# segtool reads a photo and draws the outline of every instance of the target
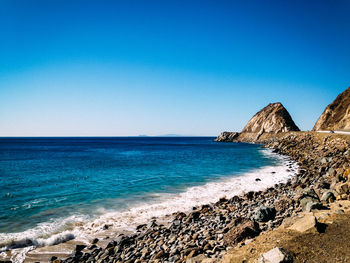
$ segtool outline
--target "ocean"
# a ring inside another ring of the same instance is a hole
[[[298,168],[295,163],[291,169],[287,164],[292,162],[286,157],[275,154],[270,150],[261,148],[260,145],[241,143],[215,143],[212,137],[99,137],[93,138],[78,137],[74,138],[0,138],[0,252],[19,247],[32,247],[53,245],[72,239],[87,241],[104,231],[107,227],[116,231],[132,230],[139,224],[144,223],[154,217],[164,217],[176,211],[185,211],[199,205],[217,201],[221,197],[230,197],[251,190],[261,190],[280,182],[284,182],[293,176]]]

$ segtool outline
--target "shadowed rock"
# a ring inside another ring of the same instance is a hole
[[[232,142],[238,137],[239,133],[237,132],[230,132],[224,131],[226,132],[222,132],[214,141],[219,142]]]

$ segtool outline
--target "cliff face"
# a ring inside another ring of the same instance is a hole
[[[321,130],[350,130],[350,87],[339,95],[337,97],[332,103],[328,105],[322,114],[317,121],[313,129],[314,131]]]
[[[256,133],[260,134],[265,133],[275,133],[293,131],[299,131],[299,128],[295,124],[288,112],[281,103],[271,103],[261,110],[252,117],[247,124],[243,129],[241,133]]]
[[[281,103],[271,103],[265,107],[253,116],[249,121],[241,132],[242,133],[230,132],[224,132],[217,137],[216,141],[222,141],[227,142],[234,141],[257,142],[262,138],[266,139],[271,135],[281,132],[298,131],[300,130],[295,124],[288,112]]]
[[[271,103],[265,107],[253,116],[246,125],[243,129],[240,135],[237,139],[239,141],[255,142],[259,140],[261,136],[266,137],[266,136],[282,132],[299,131],[299,128],[295,124],[290,115],[283,105],[280,103]]]

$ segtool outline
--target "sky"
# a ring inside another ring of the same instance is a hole
[[[140,0],[109,1],[71,0],[1,0],[0,8],[0,136],[124,136],[177,134],[184,135],[216,136],[222,131],[240,131],[251,117],[270,102],[280,102],[285,106],[300,129],[310,130],[326,106],[350,85],[350,1],[344,0],[291,1],[249,0],[242,1]]]

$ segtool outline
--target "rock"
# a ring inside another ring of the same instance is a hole
[[[274,206],[277,212],[280,211],[286,210],[287,209],[293,204],[293,200],[290,198],[286,196],[285,196],[281,198],[276,200],[274,203]]]
[[[57,256],[52,256],[50,260],[50,262],[52,262],[58,259]]]
[[[165,257],[166,255],[163,250],[161,250],[157,253],[156,253],[153,259],[157,259]]]
[[[296,195],[295,199],[298,200],[301,206],[303,211],[306,211],[307,207],[307,205],[309,206],[311,205],[307,203],[316,203],[317,205],[320,201],[318,197],[318,196],[314,190],[315,189],[307,188],[302,190]]]
[[[342,194],[348,194],[349,192],[349,188],[348,183],[339,183],[335,185],[335,189],[337,192],[337,193],[341,195]]]
[[[336,200],[347,200],[348,198],[347,194],[340,194],[342,195],[338,195],[336,198]]]
[[[329,202],[333,202],[337,199],[336,198],[333,192],[331,191],[327,191],[323,193],[321,199],[322,202],[331,203]]]
[[[348,168],[348,170],[347,168],[343,174],[343,178],[347,179],[348,180],[349,180],[350,172],[350,168]],[[349,152],[349,156],[350,154],[350,150],[346,151]]]
[[[258,235],[261,231],[258,224],[253,220],[251,220],[247,218],[240,218],[236,220],[239,222],[239,223],[225,234],[224,233],[223,241],[226,246],[233,246],[242,241],[249,238],[252,238]]]
[[[186,260],[186,263],[200,263],[208,260],[209,258],[202,254],[200,255],[199,255],[195,257],[190,258]]]
[[[299,131],[299,128],[295,124],[290,115],[283,105],[279,103],[271,103],[265,107],[257,113],[251,118],[243,129],[241,133],[233,133],[225,132],[219,135],[216,141],[229,141],[236,140],[234,141],[253,142],[258,142],[260,137],[264,134],[275,134],[281,132],[295,131]],[[234,139],[231,138],[234,137]]]
[[[317,194],[314,189],[310,188],[304,188],[306,189],[302,189],[296,196],[296,199],[299,201],[304,198],[306,197],[310,197],[315,201],[319,201],[318,195]]]
[[[300,200],[300,204],[301,206],[303,211],[306,211],[309,204],[319,203],[318,202],[317,200],[310,197],[305,197]]]
[[[295,131],[299,131],[299,128],[295,124],[287,110],[286,110],[282,104],[278,102],[279,103],[271,103],[265,107],[257,113],[250,119],[237,138],[240,141],[255,141],[259,139],[261,135],[265,133],[274,134],[281,132]]]
[[[314,131],[321,130],[350,130],[350,87],[343,92],[343,93],[339,94],[335,100],[330,104],[326,108],[317,121],[313,129]]]
[[[255,214],[254,219],[259,222],[266,222],[274,219],[276,215],[276,211],[275,208],[262,206],[256,210]]]
[[[293,261],[293,259],[283,248],[275,247],[262,255],[259,259],[258,263],[292,263]]]
[[[189,218],[193,220],[197,220],[200,216],[201,215],[200,211],[196,211],[192,212],[189,216]]]
[[[321,164],[325,164],[329,162],[328,161],[327,158],[323,157],[319,159],[319,161]]]
[[[77,245],[76,244],[75,251],[78,252],[79,252],[83,250],[86,246],[81,244]]]
[[[214,141],[219,142],[232,142],[238,137],[239,133],[237,132],[230,132],[224,131],[226,132],[222,132]]]
[[[311,212],[313,210],[318,209],[322,209],[324,208],[322,204],[319,202],[308,202],[305,207],[305,212]]]
[[[201,254],[197,256],[186,260],[186,263],[213,263],[218,262],[217,259],[213,258],[210,258],[202,254]]]
[[[287,229],[289,229],[300,232],[305,232],[311,230],[317,230],[317,221],[315,217],[314,217],[312,213],[307,213],[309,214],[305,214],[300,218],[298,218],[294,224]]]

